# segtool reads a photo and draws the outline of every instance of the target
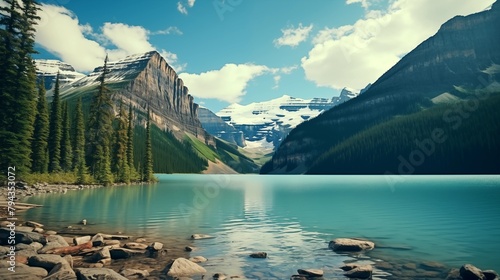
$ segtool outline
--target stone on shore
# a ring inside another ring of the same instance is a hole
[[[34,242],[29,245],[30,246],[36,251],[37,251],[44,247],[45,246],[38,242]]]
[[[95,247],[102,246],[104,243],[104,237],[100,234],[99,233],[95,235],[91,238],[90,242],[91,241],[92,241],[92,245]]]
[[[65,239],[61,236],[57,235],[50,235],[46,237],[47,241],[46,245],[36,251],[38,251],[38,253],[44,254],[56,248],[66,247],[69,246],[69,245]]]
[[[487,280],[498,280],[500,277],[498,273],[496,271],[492,270],[485,270],[483,271],[482,271],[485,276]]]
[[[214,236],[203,234],[193,234],[191,237],[191,239],[195,240],[210,239],[216,238]]]
[[[252,258],[267,258],[267,253],[265,252],[257,252],[255,253],[251,253],[250,256]]]
[[[45,234],[48,235],[57,235],[57,232],[52,230],[48,230],[50,231],[46,231]]]
[[[43,228],[44,226],[45,225],[32,221],[28,221],[24,223],[26,224],[26,225],[31,227],[38,228]]]
[[[77,268],[75,269],[78,279],[81,280],[93,280],[97,279],[116,280],[127,280],[127,278],[126,278],[114,271],[110,269],[104,268]]]
[[[296,271],[300,274],[298,275],[304,275],[308,277],[322,277],[324,274],[323,270],[317,269],[299,269]]]
[[[108,246],[120,245],[122,243],[118,240],[105,240],[103,244],[103,245]]]
[[[88,220],[84,219],[80,221],[79,224],[83,225],[87,225],[87,221]]]
[[[12,272],[7,269],[9,267],[7,262],[2,261],[0,264],[0,279],[17,280],[24,280],[41,279],[47,276],[48,272],[44,268],[36,267],[31,267],[27,265],[23,264],[16,264],[15,273]]]
[[[225,274],[221,273],[215,273],[212,278],[215,280],[221,280],[228,279],[228,278]]]
[[[158,242],[153,242],[149,247],[154,250],[157,251],[161,250],[162,249],[164,245],[162,243]]]
[[[174,277],[185,276],[190,276],[194,275],[203,274],[207,272],[204,268],[199,265],[184,258],[178,258],[168,263],[165,269],[167,275],[170,276]]]
[[[95,263],[103,259],[111,259],[111,254],[109,248],[110,247],[104,247],[99,251],[95,253],[92,257]]]
[[[25,244],[30,244],[33,242],[38,242],[42,244],[46,244],[47,242],[45,236],[39,233],[31,232],[26,232],[18,231],[16,227],[15,238],[16,244],[24,243]],[[0,244],[8,244],[8,239],[10,235],[10,229],[0,228]]]
[[[484,280],[488,279],[486,277],[480,269],[470,264],[464,264],[460,269],[460,275],[463,279],[464,280]]]
[[[40,255],[33,256],[28,259],[28,264],[31,266],[40,267],[44,268],[49,271],[54,268],[54,266],[58,264],[59,263],[68,262],[60,256],[59,255],[47,254],[38,254]]]
[[[125,248],[139,250],[144,250],[148,248],[148,245],[140,243],[133,242],[129,242],[124,245]]]
[[[354,268],[345,272],[344,275],[349,278],[366,279],[367,279],[371,278],[373,270],[373,267],[370,265],[360,265],[362,266],[357,266]]]
[[[73,238],[73,241],[74,245],[80,245],[88,242],[91,241],[91,236],[80,236],[82,237],[77,237]]]
[[[122,269],[120,272],[120,274],[127,278],[133,276],[144,278],[148,277],[150,275],[148,271],[147,270],[129,269]]]
[[[337,252],[357,252],[366,250],[370,250],[374,249],[375,245],[373,242],[365,240],[352,239],[348,238],[337,238],[337,239],[330,241],[329,246],[330,249]]]
[[[138,250],[134,250],[123,248],[113,248],[109,250],[112,259],[124,259],[132,257],[134,255],[138,255],[143,254],[146,252],[144,251]]]
[[[76,275],[71,266],[64,258],[64,261],[55,265],[50,271],[47,277],[42,280],[75,280],[77,279]]]

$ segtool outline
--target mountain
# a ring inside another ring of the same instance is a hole
[[[77,72],[72,66],[68,64],[58,60],[36,59],[35,62],[37,70],[37,77],[44,77],[44,83],[47,90],[52,89],[54,85],[57,73],[59,73],[60,77],[60,85],[64,86],[68,84],[85,76],[85,74]]]
[[[207,108],[201,107],[198,110],[198,116],[203,127],[210,134],[228,142],[236,145],[242,147],[246,147],[245,139],[242,131],[237,130],[233,126],[226,123],[218,116]]]
[[[427,119],[422,115],[418,115],[421,111],[434,110],[434,106],[461,106],[460,100],[477,98],[476,94],[500,92],[500,10],[500,3],[496,2],[490,10],[467,16],[458,16],[444,23],[437,33],[422,43],[405,56],[358,97],[326,112],[311,121],[302,124],[292,131],[276,152],[271,160],[263,166],[261,173],[303,173],[307,172],[338,173],[330,168],[323,168],[324,165],[347,161],[350,156],[359,160],[359,155],[352,155],[353,149],[336,159],[335,155],[350,144],[363,145],[364,141],[369,142],[373,153],[364,152],[364,161],[349,165],[349,170],[342,169],[346,173],[366,173],[370,166],[375,168],[378,163],[385,162],[386,148],[401,155],[411,152],[404,149],[409,148],[394,141],[402,141],[402,136],[391,138],[367,138],[363,140],[356,138],[377,126],[387,124],[388,131],[402,128],[398,125],[390,122],[399,119],[406,119],[414,121]],[[464,134],[457,134],[452,142],[457,145],[455,149],[469,149],[473,143],[464,138]],[[429,137],[424,130],[406,130],[415,139],[425,139]],[[483,153],[499,154],[494,145],[486,145],[488,148],[477,150]],[[438,165],[433,173],[451,173],[444,165]],[[475,129],[484,129],[479,120],[475,119]],[[491,135],[499,135],[493,126],[493,131],[484,137],[491,140]],[[437,159],[447,162],[447,153],[442,153]],[[454,112],[458,107],[446,107]],[[462,161],[471,170],[477,170]],[[443,121],[442,125],[450,125],[450,122]],[[392,164],[398,165],[397,156]],[[428,123],[436,124],[436,118]],[[491,114],[485,117],[490,118]]]
[[[161,129],[170,131],[181,140],[185,132],[189,132],[204,142],[214,144],[213,137],[206,135],[197,116],[198,105],[194,103],[194,98],[188,94],[188,89],[174,70],[157,51],[130,56],[117,61],[108,63],[108,72],[106,76],[106,83],[113,91],[115,100],[121,99],[126,102],[131,102],[134,107],[143,112],[147,110],[148,104],[151,110],[153,122]],[[73,99],[78,96],[85,95],[88,99],[99,83],[98,79],[102,73],[102,67],[97,67],[92,73],[61,88],[61,95],[63,99]]]
[[[324,98],[302,99],[285,95],[279,98],[262,102],[252,103],[247,105],[233,104],[216,113],[229,127],[242,132],[247,144],[250,142],[259,143],[265,146],[278,147],[281,142],[291,130],[304,121],[314,118],[323,112],[357,96],[351,91],[344,89],[339,96],[331,99]],[[219,131],[211,128],[206,130],[217,136],[223,131],[227,131],[227,127],[223,127]],[[202,123],[205,128],[212,126],[211,124],[202,120]]]
[[[134,162],[138,171],[145,154],[145,129],[146,113],[149,106],[151,114],[154,171],[158,173],[188,173],[227,172],[231,173],[242,172],[258,172],[259,167],[250,159],[243,155],[234,147],[216,139],[202,128],[198,115],[198,106],[194,101],[187,88],[174,70],[158,52],[154,51],[130,56],[117,61],[109,62],[105,82],[107,87],[111,90],[116,113],[120,102],[132,105],[136,126],[134,130]],[[101,65],[90,74],[66,83],[60,89],[62,100],[68,102],[70,109],[74,108],[77,100],[81,97],[83,101],[84,116],[88,115],[93,94],[96,92],[103,69]],[[73,68],[66,64],[56,62],[49,64],[40,63],[39,78],[51,68],[52,73],[59,66],[69,72]],[[50,90],[47,94],[49,101],[51,97]]]

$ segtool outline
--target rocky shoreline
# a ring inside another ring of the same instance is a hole
[[[194,279],[276,279],[263,277],[247,278],[242,275],[226,275],[222,273],[209,274],[203,266],[207,259],[202,256],[191,255],[197,241],[215,237],[202,234],[194,234],[190,237],[157,241],[143,236],[128,236],[121,233],[110,234],[91,232],[86,220],[82,220],[79,225],[70,225],[59,232],[44,227],[41,223],[34,221],[16,221],[14,230],[13,224],[7,220],[6,203],[6,188],[1,188],[0,209],[5,210],[0,213],[0,279],[46,279],[50,280],[63,279]],[[466,264],[459,268],[451,268],[436,262],[382,258],[372,253],[385,248],[369,240],[352,238],[338,238],[328,243],[328,248],[335,254],[349,256],[350,261],[345,261],[343,266],[335,267],[335,274],[347,279],[420,279],[475,280],[499,280],[498,274],[490,270],[482,270],[470,264]],[[59,185],[37,184],[33,186],[18,184],[16,190],[17,200],[29,196],[50,193],[63,193],[85,189],[104,187],[97,185]],[[316,268],[297,268],[297,274],[289,276],[291,280],[324,279],[323,264],[318,264]],[[16,202],[16,212],[42,206]],[[269,255],[265,252],[253,252],[246,257],[257,259],[266,259]],[[15,239],[15,247],[11,242]]]

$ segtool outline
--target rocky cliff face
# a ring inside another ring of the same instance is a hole
[[[122,100],[127,103],[131,102],[135,109],[141,112],[146,112],[148,106],[150,107],[153,121],[158,127],[173,132],[179,139],[183,138],[185,132],[189,132],[205,142],[214,144],[213,137],[207,134],[202,127],[197,115],[198,105],[194,103],[194,98],[188,93],[188,89],[176,73],[161,56],[158,52],[153,51],[143,54],[130,56],[118,61],[108,63],[108,72],[106,76],[106,84],[115,92],[113,96],[116,101]],[[61,89],[62,98],[67,98],[94,90],[102,71],[102,67],[98,67],[86,77],[71,83]]]
[[[303,173],[312,165],[317,158],[349,137],[369,127],[401,114],[408,114],[427,106],[432,106],[430,99],[447,92],[461,99],[467,95],[463,92],[487,87],[500,81],[500,3],[497,1],[490,10],[467,16],[458,16],[445,23],[435,35],[422,43],[382,76],[358,97],[326,112],[313,120],[300,125],[292,131],[276,152],[271,161],[264,166],[262,173]]]
[[[198,110],[198,117],[203,127],[206,131],[212,135],[224,140],[230,143],[235,144],[241,147],[245,147],[246,145],[244,136],[243,132],[236,129],[232,126],[223,121],[221,118],[211,111],[209,109],[200,107]]]

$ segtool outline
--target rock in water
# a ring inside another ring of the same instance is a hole
[[[464,280],[486,280],[486,277],[480,269],[470,264],[464,264],[460,269],[460,275],[463,279]]]
[[[304,275],[308,277],[322,277],[324,273],[323,270],[317,269],[299,269],[297,270],[300,275]]]
[[[205,257],[201,256],[195,256],[190,258],[189,259],[189,260],[195,263],[200,263],[207,262],[207,259]]]
[[[207,272],[204,268],[199,265],[184,258],[177,258],[169,263],[166,267],[165,270],[168,276],[176,277],[183,276],[189,276],[203,274]]]
[[[258,253],[254,253],[250,254],[250,257],[253,258],[267,258],[267,253],[263,252],[256,252]]]
[[[373,267],[370,265],[365,265],[356,267],[355,268],[344,273],[345,276],[349,278],[366,279],[370,279],[372,275]]]
[[[101,279],[110,280],[129,280],[116,272],[110,269],[102,268],[76,268],[75,270],[78,277],[78,279],[87,280]]]
[[[191,237],[191,239],[195,240],[210,239],[214,238],[216,237],[204,234],[193,234]]]
[[[348,238],[337,238],[337,239],[330,241],[329,246],[333,251],[355,252],[366,250],[370,250],[374,249],[375,245],[373,242],[365,240],[352,239]]]
[[[500,277],[496,271],[492,270],[486,270],[482,271],[485,276],[487,280],[498,280]]]

